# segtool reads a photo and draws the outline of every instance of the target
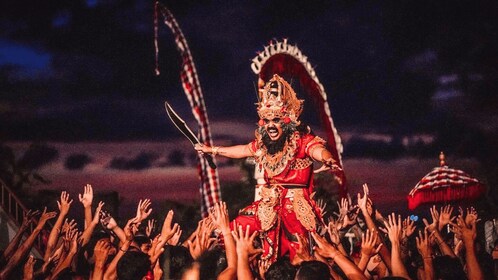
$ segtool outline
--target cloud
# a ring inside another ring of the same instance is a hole
[[[69,170],[80,170],[84,169],[86,165],[92,162],[92,158],[86,154],[72,154],[66,158],[66,160],[64,164],[64,167]]]
[[[112,169],[125,170],[142,170],[150,168],[155,160],[158,159],[158,154],[142,152],[134,158],[116,157],[112,159],[108,167]]]

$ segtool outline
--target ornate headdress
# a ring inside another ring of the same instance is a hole
[[[259,90],[259,101],[257,109],[259,117],[263,119],[283,118],[288,117],[293,122],[298,123],[298,119],[302,111],[304,100],[297,99],[296,94],[289,84],[283,78],[276,74],[266,83],[266,84],[263,88]]]

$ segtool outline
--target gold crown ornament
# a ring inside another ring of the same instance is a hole
[[[303,109],[303,104],[304,100],[297,99],[295,91],[292,88],[283,78],[276,74],[274,74],[272,78],[267,82],[263,88],[259,90],[259,103],[257,103],[257,109],[260,119],[266,119],[270,120],[276,118],[284,119],[287,118],[299,125],[298,119]]]

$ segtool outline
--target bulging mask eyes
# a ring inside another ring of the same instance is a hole
[[[274,118],[270,120],[268,119],[266,119],[262,120],[266,123],[264,124],[269,124],[271,122],[276,123],[274,124],[280,123],[281,119],[279,118]]]

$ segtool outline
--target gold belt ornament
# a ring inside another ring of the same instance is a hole
[[[274,208],[280,201],[281,190],[277,187],[271,187],[269,188],[264,186],[260,189],[261,195],[261,199],[258,205],[257,214],[260,221],[262,230],[267,231],[272,228],[275,223],[277,219],[277,214]]]

